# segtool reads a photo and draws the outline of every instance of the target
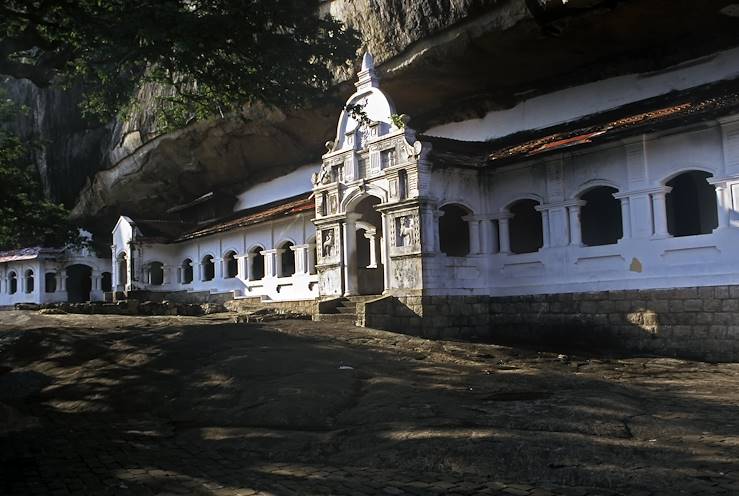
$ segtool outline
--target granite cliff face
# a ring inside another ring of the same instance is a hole
[[[375,58],[385,91],[393,97],[399,111],[413,115],[412,127],[422,130],[438,123],[479,116],[490,110],[510,107],[523,98],[575,84],[620,74],[652,70],[739,44],[737,19],[719,13],[732,1],[676,2],[669,0],[569,0],[566,10],[560,0],[329,0],[320,7],[358,30]],[[174,133],[158,135],[151,108],[156,88],[145,87],[139,94],[138,111],[123,120],[104,126],[93,126],[81,119],[76,109],[77,95],[37,89],[23,81],[9,81],[10,92],[34,110],[29,116],[18,119],[19,130],[42,138],[43,146],[36,158],[48,193],[74,207],[74,215],[99,233],[109,232],[118,215],[158,217],[170,207],[214,190],[238,191],[248,185],[282,175],[307,162],[319,162],[325,140],[332,137],[340,107],[353,89],[353,68],[337,72],[335,90],[309,108],[294,112],[253,106],[236,115],[195,123]]]

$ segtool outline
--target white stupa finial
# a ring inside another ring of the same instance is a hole
[[[369,51],[365,51],[362,61],[361,71],[365,71],[374,69],[374,59],[372,55]]]
[[[358,80],[355,85],[359,91],[370,87],[377,87],[379,82],[375,70],[373,57],[369,51],[365,51],[362,61],[361,69],[358,75]]]

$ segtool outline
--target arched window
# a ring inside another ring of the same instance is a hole
[[[154,261],[156,262],[151,262],[148,266],[148,271],[149,277],[148,284],[155,286],[163,285],[164,277],[163,264],[160,262]]]
[[[265,271],[264,268],[264,257],[261,253],[264,249],[259,246],[252,248],[250,252],[249,260],[250,258],[250,280],[260,280],[264,278]]]
[[[585,203],[580,210],[580,220],[583,245],[594,246],[615,244],[623,235],[622,215],[620,201],[612,195],[618,191],[613,187],[601,186],[589,190],[580,197]]]
[[[183,261],[181,268],[182,279],[181,280],[182,284],[191,284],[193,280],[193,265],[191,259],[188,258]]]
[[[279,247],[282,251],[280,254],[280,270],[279,277],[288,277],[294,275],[295,271],[295,252],[290,248],[295,245],[290,242],[285,242]]]
[[[224,274],[224,278],[235,278],[238,274],[238,262],[236,258],[236,251],[228,251],[224,256],[224,267],[225,271]]]
[[[541,213],[534,208],[538,205],[537,201],[529,199],[524,199],[515,202],[508,207],[508,211],[512,216],[509,222],[510,250],[513,254],[530,253],[535,252],[543,246],[543,239],[542,220]]]
[[[17,293],[18,287],[18,280],[16,272],[12,271],[8,274],[8,292],[9,294],[13,294]]]
[[[125,253],[120,253],[117,258],[117,273],[118,285],[122,287],[126,285],[128,277],[127,276],[127,259]]]
[[[470,243],[469,226],[463,217],[469,215],[469,211],[463,207],[456,205],[445,205],[440,210],[444,213],[439,219],[439,240],[440,250],[448,256],[453,257],[460,257],[468,255],[470,251]]]
[[[102,272],[101,277],[101,288],[103,292],[108,292],[112,291],[112,276],[111,272]]]
[[[707,178],[712,174],[700,171],[690,171],[679,175],[667,182],[665,186],[672,187],[671,192],[666,195],[666,207],[668,232],[676,237],[711,233],[718,225],[717,209],[715,187],[707,182]]]
[[[44,280],[45,284],[44,283],[46,293],[52,293],[56,292],[56,272],[46,272]]]
[[[27,270],[26,270],[24,274],[25,284],[25,291],[28,295],[34,291],[34,274],[33,270],[29,269]]]
[[[214,259],[212,255],[207,255],[201,260],[202,281],[210,281],[214,279],[215,275],[215,268]]]
[[[408,193],[408,175],[406,169],[401,169],[398,173],[398,196],[400,200],[406,200]]]

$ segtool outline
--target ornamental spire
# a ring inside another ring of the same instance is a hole
[[[374,64],[374,59],[370,52],[366,51],[363,56],[361,69],[358,75],[358,80],[355,84],[358,91],[364,90],[373,87],[379,87],[379,79],[376,74]]]

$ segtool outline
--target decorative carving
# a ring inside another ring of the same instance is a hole
[[[410,246],[413,244],[414,234],[414,218],[411,216],[404,216],[399,218],[399,227],[398,234],[399,246]]]
[[[331,168],[328,163],[324,162],[321,167],[318,173],[312,173],[312,180],[314,185],[325,184],[329,184],[331,181]]]
[[[331,195],[329,198],[329,211],[331,215],[335,214],[337,213],[338,205],[338,200],[336,195]]]
[[[322,258],[329,258],[333,256],[334,250],[334,230],[332,229],[322,231],[322,237],[323,235],[322,244]]]

